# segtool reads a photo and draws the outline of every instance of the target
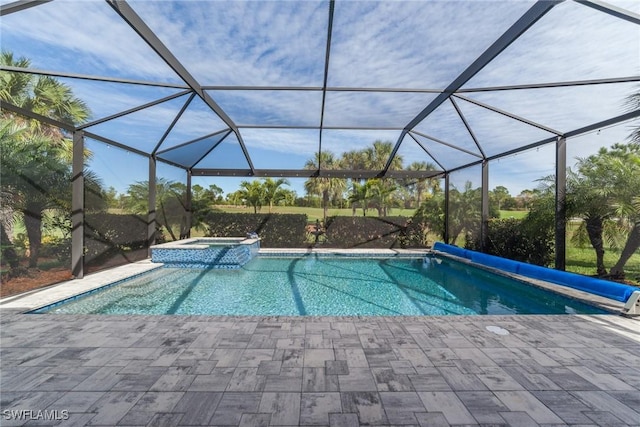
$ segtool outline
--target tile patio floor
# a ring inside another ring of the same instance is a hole
[[[275,426],[307,425],[320,426],[395,425],[434,426],[640,426],[640,321],[614,316],[493,316],[459,317],[348,318],[218,317],[47,315],[25,315],[4,307],[1,312],[1,426],[26,425],[188,426],[192,425]],[[69,418],[57,421],[25,420],[38,417],[38,410]],[[9,410],[29,410],[21,420],[8,420]],[[500,336],[485,327],[498,326],[510,332]]]

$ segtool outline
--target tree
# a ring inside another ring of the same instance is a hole
[[[282,178],[275,180],[271,178],[265,178],[262,184],[263,190],[263,198],[265,202],[269,204],[269,213],[272,213],[272,209],[273,205],[286,197],[286,194],[282,188],[279,188],[284,185],[290,185],[287,179]]]
[[[382,217],[387,215],[391,202],[391,198],[396,188],[393,182],[384,182],[389,180],[375,178],[377,179],[373,179],[367,180],[365,186],[369,188],[368,193],[378,212],[378,216]]]
[[[418,207],[411,220],[419,230],[418,237],[419,241],[415,243],[421,246],[428,246],[428,233],[435,233],[444,240],[445,230],[444,226],[445,222],[444,206],[445,198],[440,192],[428,198]]]
[[[609,174],[615,178],[615,213],[629,233],[619,259],[609,272],[612,276],[624,278],[624,267],[629,259],[640,247],[640,142],[631,142],[627,144],[615,144],[609,150],[601,149],[600,154],[609,168]],[[638,133],[638,129],[631,136],[632,140]]]
[[[357,205],[361,207],[363,212],[363,216],[366,216],[366,211],[369,207],[369,204],[372,198],[370,190],[371,190],[370,186],[367,181],[363,184],[356,181],[352,181],[352,188],[351,193],[349,196],[349,201],[352,207],[353,211],[353,215],[355,216],[356,209]]]
[[[327,176],[315,177],[306,180],[304,186],[306,192],[311,195],[318,195],[322,198],[323,216],[323,222],[326,224],[329,200],[335,195],[342,194],[346,188],[346,180]],[[334,170],[339,168],[339,163],[331,152],[327,151],[323,151],[319,153],[315,153],[314,159],[308,160],[305,165],[305,169],[316,170]]]
[[[254,208],[254,213],[256,213],[262,206],[264,202],[264,191],[263,187],[259,181],[254,180],[252,181],[242,181],[240,185],[239,195],[245,204]]]
[[[3,110],[2,117],[25,127],[18,140],[3,146],[2,161],[2,185],[14,192],[16,204],[13,208],[23,215],[30,248],[29,267],[36,267],[41,245],[43,216],[46,210],[61,205],[65,191],[69,191],[70,175],[70,162],[72,154],[72,143],[61,130],[35,120],[23,118]],[[83,101],[75,97],[71,89],[52,77],[6,72],[0,72],[0,100],[53,119],[75,125],[90,118],[90,110]],[[28,68],[31,64],[26,58],[14,60],[13,53],[2,52],[0,59],[1,65]]]
[[[156,220],[160,226],[165,228],[174,241],[185,237],[189,234],[185,199],[186,185],[163,178],[156,178],[156,199],[157,213]],[[126,207],[128,211],[137,215],[146,216],[149,210],[148,204],[149,186],[149,181],[139,181],[130,185],[127,190]],[[177,224],[179,228],[179,234],[176,234],[174,228]]]
[[[471,181],[466,181],[463,192],[454,187],[450,190],[449,197],[449,233],[451,240],[451,244],[455,244],[458,237],[463,231],[470,233],[480,229],[481,211],[481,191],[479,188],[473,189]]]
[[[505,201],[511,198],[509,191],[506,187],[502,186],[498,186],[494,188],[494,189],[491,193],[491,195],[494,200],[497,204],[498,208],[498,210],[501,210],[503,205]]]
[[[414,180],[413,180],[407,185],[413,193],[415,197],[417,207],[421,206],[423,200],[423,196],[429,189],[433,189],[433,180],[430,178],[419,178]],[[407,170],[412,171],[432,171],[436,169],[435,164],[424,162],[414,162],[410,164],[407,168]]]

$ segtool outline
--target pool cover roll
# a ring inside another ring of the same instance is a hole
[[[619,301],[625,303],[637,288],[623,284],[562,271],[486,254],[442,243],[437,241],[433,246],[433,250],[438,251],[463,258],[478,264],[498,269],[507,272],[520,275],[534,279],[542,280],[569,287]]]

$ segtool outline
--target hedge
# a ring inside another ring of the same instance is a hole
[[[135,250],[144,248],[148,246],[147,239],[147,223],[145,218],[135,215],[125,215],[105,213],[85,214],[85,262],[89,263],[93,261],[97,262],[104,257],[108,257],[131,250]]]
[[[212,212],[206,215],[204,222],[208,230],[206,234],[209,237],[241,237],[250,232],[255,232],[261,237],[261,247],[269,248],[306,247],[305,241],[306,237],[307,216],[303,214],[258,214]]]
[[[544,266],[549,265],[553,258],[554,250],[553,230],[537,222],[532,222],[527,219],[490,219],[488,226],[488,246],[485,250],[487,254],[532,264]],[[467,241],[466,248],[478,251],[481,247],[480,237],[476,235],[471,240]]]
[[[409,218],[400,216],[396,217],[358,217],[334,216],[327,219],[326,233],[319,246],[337,248],[405,248],[410,240],[409,235],[414,231]]]

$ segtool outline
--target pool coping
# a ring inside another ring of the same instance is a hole
[[[390,257],[405,257],[424,256],[431,253],[498,274],[596,307],[613,314],[621,315],[624,304],[617,301],[567,287],[506,272],[493,268],[477,264],[465,259],[451,255],[427,249],[339,249],[291,248],[281,249],[271,248],[267,249],[261,248],[259,254],[267,256],[285,256],[308,255],[312,254],[359,257],[367,256]],[[79,296],[116,283],[129,278],[163,267],[163,263],[153,263],[150,258],[145,260],[120,266],[90,274],[81,279],[74,279],[24,293],[0,299],[0,309],[22,312],[29,312]]]

